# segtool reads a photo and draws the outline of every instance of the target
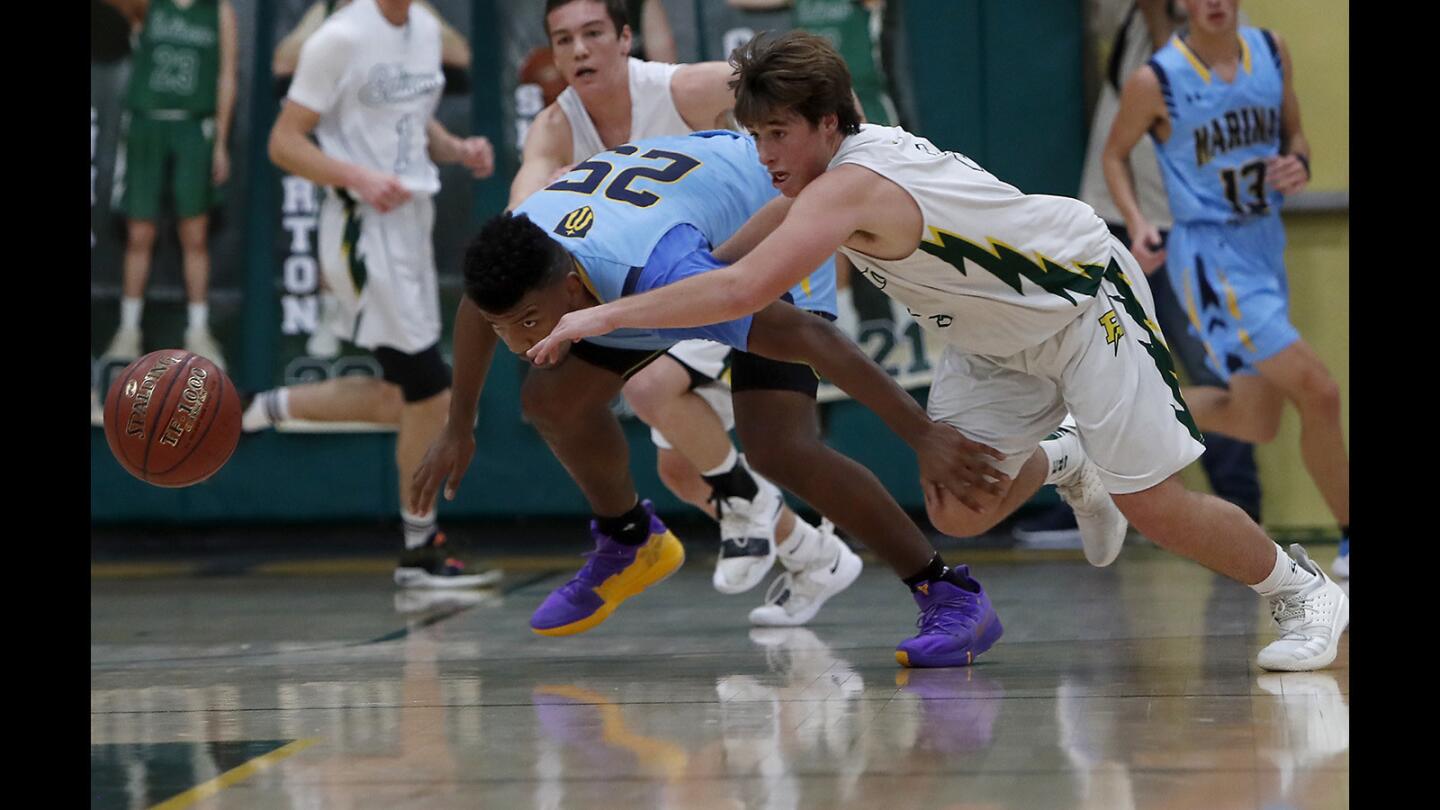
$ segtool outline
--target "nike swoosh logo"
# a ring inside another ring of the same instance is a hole
[[[842,555],[838,552],[834,563],[830,569],[830,573],[834,573],[838,570],[838,566],[840,565]]]

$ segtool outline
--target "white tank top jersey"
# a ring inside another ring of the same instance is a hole
[[[852,163],[870,170],[904,188],[916,202],[925,221],[919,249],[901,260],[880,260],[847,247],[840,248],[871,281],[906,306],[927,331],[969,353],[1007,357],[1045,341],[1090,307],[1111,257],[1111,236],[1104,223],[1088,205],[1068,197],[1026,194],[994,177],[963,154],[937,149],[930,141],[899,128],[864,124],[858,134],[845,137],[828,168]]]
[[[443,91],[444,79],[441,67],[441,27],[435,16],[418,2],[410,5],[407,23],[397,27],[384,18],[373,0],[357,0],[329,17],[304,44],[288,98],[322,116],[315,130],[321,150],[330,157],[396,175],[412,194],[435,194],[440,186],[438,170],[429,157],[426,129]]]
[[[629,57],[629,87],[632,107],[630,141],[653,137],[689,134],[692,130],[677,110],[670,88],[672,76],[681,66],[673,64],[645,61]],[[569,121],[572,132],[572,163],[584,160],[607,149],[580,97],[573,87],[568,87],[557,97],[557,102]]]

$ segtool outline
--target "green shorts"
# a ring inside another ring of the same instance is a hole
[[[174,119],[158,118],[142,112],[131,112],[126,137],[124,191],[120,209],[131,219],[154,220],[158,217],[168,178],[176,216],[183,219],[205,214],[219,198],[211,182],[213,154],[214,118],[183,117]]]

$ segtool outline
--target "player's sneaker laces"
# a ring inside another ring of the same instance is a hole
[[[115,333],[111,341],[103,353],[101,358],[123,360],[132,360],[141,357],[142,338],[140,329],[125,329],[121,328]]]
[[[922,613],[917,620],[918,634],[897,646],[896,660],[906,667],[932,667],[967,666],[988,649],[1002,636],[1003,628],[983,588],[969,574],[968,566],[962,565],[953,569],[980,589],[973,593],[944,580],[936,580],[922,585],[913,595]]]
[[[1285,591],[1270,597],[1271,614],[1282,631],[1281,638],[1262,649],[1257,657],[1257,663],[1266,670],[1301,671],[1320,669],[1331,664],[1336,656],[1340,637],[1348,625],[1349,612],[1348,599],[1342,588],[1327,576],[1321,567],[1313,562],[1299,544],[1292,544],[1287,551],[1294,564],[1314,574],[1314,580],[1301,588]]]
[[[1082,457],[1080,465],[1065,483],[1056,485],[1060,496],[1073,509],[1087,560],[1092,566],[1101,567],[1110,565],[1118,556],[1123,546],[1128,526],[1128,522],[1106,490],[1095,466],[1087,457]]]
[[[185,350],[208,359],[223,371],[225,367],[225,363],[221,349],[206,326],[202,325],[187,328],[184,335],[184,346]]]
[[[424,545],[403,551],[394,573],[394,581],[398,586],[410,588],[459,588],[488,586],[499,582],[503,576],[503,572],[497,569],[482,570],[475,573],[465,573],[465,564],[450,555],[445,545],[446,539],[444,533],[437,530]]]
[[[721,540],[720,554],[711,580],[715,589],[725,594],[738,594],[759,585],[776,560],[775,525],[784,504],[783,496],[778,487],[751,471],[751,475],[759,490],[749,501],[738,496],[722,497],[718,492],[710,497],[716,508],[720,524]],[[739,463],[749,468],[742,455]]]
[[[752,625],[774,627],[791,627],[805,624],[813,618],[827,600],[849,587],[861,573],[863,566],[861,559],[841,540],[835,536],[833,524],[824,519],[818,531],[826,552],[815,555],[797,569],[790,568],[792,564],[782,553],[781,560],[787,569],[774,579],[768,589],[763,604],[750,612],[749,618]]]
[[[623,602],[673,574],[684,562],[684,548],[655,514],[653,504],[647,500],[642,502],[649,519],[649,538],[639,546],[622,545],[599,531],[597,522],[592,520],[589,528],[596,544],[595,550],[586,554],[588,561],[572,579],[549,595],[531,617],[531,628],[538,634],[550,636],[571,635],[587,631],[602,622]]]
[[[1342,537],[1339,549],[1339,554],[1332,564],[1331,569],[1332,574],[1338,579],[1349,579],[1348,558],[1348,537]]]

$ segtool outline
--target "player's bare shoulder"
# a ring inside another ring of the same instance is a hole
[[[534,119],[526,134],[524,148],[524,152],[528,160],[532,156],[541,156],[555,160],[558,166],[572,162],[573,143],[571,122],[558,103],[552,103],[544,108]]]
[[[670,90],[676,109],[687,124],[696,130],[713,128],[719,118],[733,108],[735,100],[729,83],[733,75],[733,68],[726,62],[713,61],[680,65],[671,77]]]

